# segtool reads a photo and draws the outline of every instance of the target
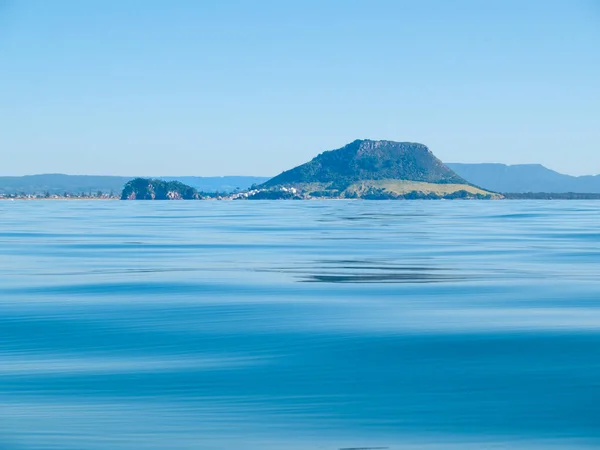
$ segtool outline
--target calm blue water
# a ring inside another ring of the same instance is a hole
[[[62,449],[330,449],[366,447],[397,449],[600,449],[600,202],[418,202],[59,202],[0,202],[0,450]]]

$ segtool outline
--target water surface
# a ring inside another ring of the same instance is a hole
[[[600,448],[600,202],[505,201],[133,202],[46,201],[42,202],[0,202],[0,450],[62,449],[329,449],[369,447],[396,449],[585,449]]]

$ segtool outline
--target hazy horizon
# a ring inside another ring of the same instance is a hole
[[[55,175],[78,176],[96,176],[100,177],[104,176],[130,178],[185,178],[189,177],[210,178],[239,177],[262,178],[272,178],[284,171],[293,168],[289,167],[277,173],[265,175],[261,174],[249,174],[245,173],[239,174],[219,174],[213,175],[181,174],[118,174],[96,173],[69,173],[63,172],[31,173],[27,173],[15,175],[5,175],[0,172],[0,177],[16,177],[39,176]],[[504,165],[509,167],[514,166],[541,165],[547,169],[554,171],[560,174],[577,177],[594,176],[600,175],[600,173],[586,173],[573,175],[544,165],[539,163],[532,163],[510,164],[498,162],[474,162],[452,161],[444,161],[444,163],[449,165],[460,164],[493,164]]]
[[[115,175],[162,173],[166,176],[220,176],[224,174],[276,174],[307,161],[324,151],[338,148],[358,138],[421,142],[444,162],[521,164],[534,162],[568,175],[600,174],[600,7],[596,0],[479,2],[470,0],[448,3],[441,0],[405,1],[252,2],[243,0],[159,2],[0,0],[0,47],[3,82],[0,86],[0,145],[5,155],[0,176],[48,173]]]

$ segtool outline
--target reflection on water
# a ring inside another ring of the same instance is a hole
[[[375,449],[588,449],[600,447],[600,281],[600,242],[598,231],[600,209],[596,202],[343,202],[0,202],[0,450],[62,449]]]
[[[373,260],[321,260],[305,266],[301,263],[296,264],[295,268],[280,269],[279,271],[294,274],[302,281],[309,282],[338,283],[428,283],[467,280],[466,273],[459,274],[456,270],[424,265],[401,265],[400,262]],[[471,278],[477,276],[472,273]]]

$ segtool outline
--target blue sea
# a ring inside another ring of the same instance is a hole
[[[199,202],[5,201],[0,202],[0,450],[168,449],[329,450],[365,448],[412,449],[600,449],[600,202],[570,201],[348,201]]]

